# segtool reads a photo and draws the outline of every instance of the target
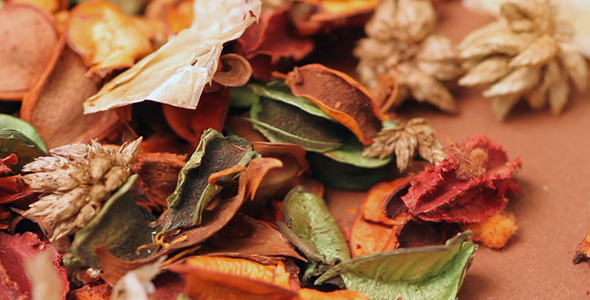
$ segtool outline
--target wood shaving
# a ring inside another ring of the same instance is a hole
[[[455,113],[457,109],[453,97],[443,83],[454,80],[465,73],[461,67],[457,52],[451,41],[445,36],[435,33],[436,25],[436,15],[431,2],[422,0],[384,0],[378,5],[373,16],[365,28],[368,38],[361,39],[353,53],[359,60],[357,70],[360,80],[374,95],[381,106],[381,111],[386,111],[391,107],[398,107],[405,99],[412,98],[418,101],[429,103],[446,112]]]
[[[572,32],[565,23],[556,21],[555,10],[548,0],[513,0],[504,2],[500,8],[499,20],[474,31],[459,44],[459,55],[464,60],[463,67],[469,70],[458,82],[461,86],[492,84],[482,93],[486,97],[492,99],[492,108],[498,119],[503,119],[520,99],[526,100],[532,109],[542,109],[548,105],[554,114],[560,114],[567,102],[569,92],[568,79],[572,81],[579,91],[585,91],[588,79],[588,69],[583,57],[576,46],[571,42]]]

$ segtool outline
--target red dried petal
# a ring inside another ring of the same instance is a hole
[[[470,223],[482,222],[490,216],[495,214],[504,208],[507,200],[505,196],[508,193],[518,193],[518,186],[513,178],[513,173],[521,164],[519,158],[509,163],[506,154],[502,149],[501,145],[495,143],[483,135],[477,135],[456,146],[459,151],[452,151],[447,158],[437,165],[428,167],[415,177],[407,194],[402,199],[413,215],[421,220],[437,222],[443,221],[447,222]],[[465,163],[470,163],[461,153],[470,151],[477,148],[485,150],[488,156],[484,173],[470,177],[459,176],[458,172]]]

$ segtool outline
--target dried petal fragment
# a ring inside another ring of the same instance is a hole
[[[516,233],[517,227],[514,215],[502,211],[490,217],[482,223],[478,223],[468,224],[461,227],[465,230],[470,229],[473,233],[473,240],[479,242],[488,247],[498,249],[504,247],[510,238]]]
[[[2,41],[0,45],[0,89],[0,99],[11,100],[20,100],[23,96],[32,86],[36,78],[42,73],[52,56],[52,50],[58,43],[58,33],[51,15],[37,6],[28,4],[6,3],[0,10],[0,30],[3,34]]]
[[[334,119],[352,131],[363,144],[368,145],[381,128],[381,122],[385,117],[380,113],[375,100],[366,89],[349,76],[345,74],[318,64],[313,64],[300,67],[298,67],[288,74],[286,81],[294,95],[307,98],[315,104]]]
[[[137,60],[153,51],[149,40],[130,18],[123,14],[117,5],[101,0],[84,1],[72,9],[68,23],[66,35],[69,45],[83,56],[85,64],[90,68],[89,72],[104,77],[115,69],[129,68]]]
[[[532,88],[538,83],[541,75],[541,70],[537,67],[520,67],[512,72],[483,92],[484,96],[489,98],[499,96],[517,93],[523,91],[527,91]]]

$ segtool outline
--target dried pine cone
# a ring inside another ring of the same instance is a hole
[[[431,163],[437,163],[445,159],[446,155],[443,146],[437,138],[436,133],[427,120],[422,118],[415,118],[410,120],[407,124],[400,124],[395,127],[382,129],[374,139],[373,143],[364,149],[362,155],[370,157],[378,157],[383,158],[391,155],[395,153],[397,166],[400,172],[404,171],[411,163],[417,152],[423,158]]]
[[[137,158],[140,149],[141,137],[133,142],[124,144],[117,150],[102,147],[97,141],[93,140],[90,145],[81,143],[62,146],[50,151],[51,156],[40,157],[25,165],[22,170],[25,173],[31,173],[23,176],[24,181],[35,190],[43,194],[37,202],[33,203],[25,213],[25,217],[34,218],[46,223],[51,231],[50,241],[54,242],[74,232],[83,227],[98,214],[104,203],[130,176],[132,165]]]
[[[373,16],[364,29],[368,37],[360,40],[354,51],[354,55],[360,60],[357,70],[360,79],[374,95],[384,111],[393,106],[397,106],[404,100],[411,97],[421,102],[428,102],[447,112],[453,113],[457,111],[453,97],[443,83],[454,80],[463,74],[455,47],[447,37],[434,33],[436,25],[436,15],[431,2],[427,0],[383,0],[377,7]]]
[[[457,82],[464,87],[484,84],[492,85],[482,93],[486,97],[492,99],[492,107],[495,115],[502,120],[521,98],[525,98],[533,109],[539,109],[549,105],[553,114],[559,114],[567,102],[569,91],[568,78],[572,80],[577,89],[581,91],[586,89],[588,73],[586,62],[571,40],[573,34],[567,25],[556,21],[555,10],[547,0],[512,0],[501,5],[500,19],[469,34],[459,45],[460,57],[465,60],[464,67],[470,71]]]

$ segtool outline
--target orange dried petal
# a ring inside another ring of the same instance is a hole
[[[0,11],[0,30],[3,34],[0,46],[0,88],[0,99],[9,100],[20,100],[31,87],[37,78],[51,61],[53,50],[57,45],[59,38],[54,21],[51,15],[35,5],[14,3],[6,3]]]
[[[510,238],[514,235],[517,230],[517,226],[515,220],[515,218],[513,214],[502,211],[489,217],[485,222],[479,223],[468,224],[462,227],[465,229],[470,229],[473,233],[473,240],[480,242],[484,245],[491,248],[500,248],[504,247]]]
[[[335,120],[350,130],[365,145],[371,144],[373,138],[380,130],[382,126],[381,123],[386,117],[380,113],[378,104],[365,87],[346,74],[319,64],[311,64],[300,67],[298,67],[288,74],[285,82],[290,87],[293,94],[302,97],[306,97]]]
[[[409,186],[412,177],[405,177],[388,182],[384,182],[377,184],[371,188],[369,190],[363,201],[361,212],[364,219],[370,221],[390,225],[396,224],[396,222],[385,214],[385,202],[389,196],[397,194],[401,190]]]
[[[411,219],[411,217],[407,212],[395,218],[398,224],[394,225],[386,225],[365,220],[360,214],[356,218],[352,228],[350,243],[351,253],[353,257],[356,257],[368,254],[396,249],[400,245],[398,237],[405,223]]]
[[[118,6],[105,0],[90,0],[78,5],[72,9],[66,32],[67,40],[71,47],[82,55],[86,65],[91,67],[89,71],[104,77],[114,69],[131,67],[135,61],[148,54],[153,50],[149,39],[135,23],[131,18],[123,14]]]
[[[103,138],[113,131],[118,124],[118,117],[112,110],[84,116],[82,104],[87,98],[98,91],[98,84],[91,78],[85,76],[87,70],[78,54],[69,49],[62,37],[58,48],[54,51],[52,59],[29,92],[24,96],[21,108],[21,118],[33,125],[50,148],[56,147],[76,142],[86,142],[93,138]]]
[[[163,5],[161,14],[165,27],[169,34],[178,34],[182,30],[189,27],[192,23],[193,17],[193,0],[185,0],[172,4],[167,4]]]

